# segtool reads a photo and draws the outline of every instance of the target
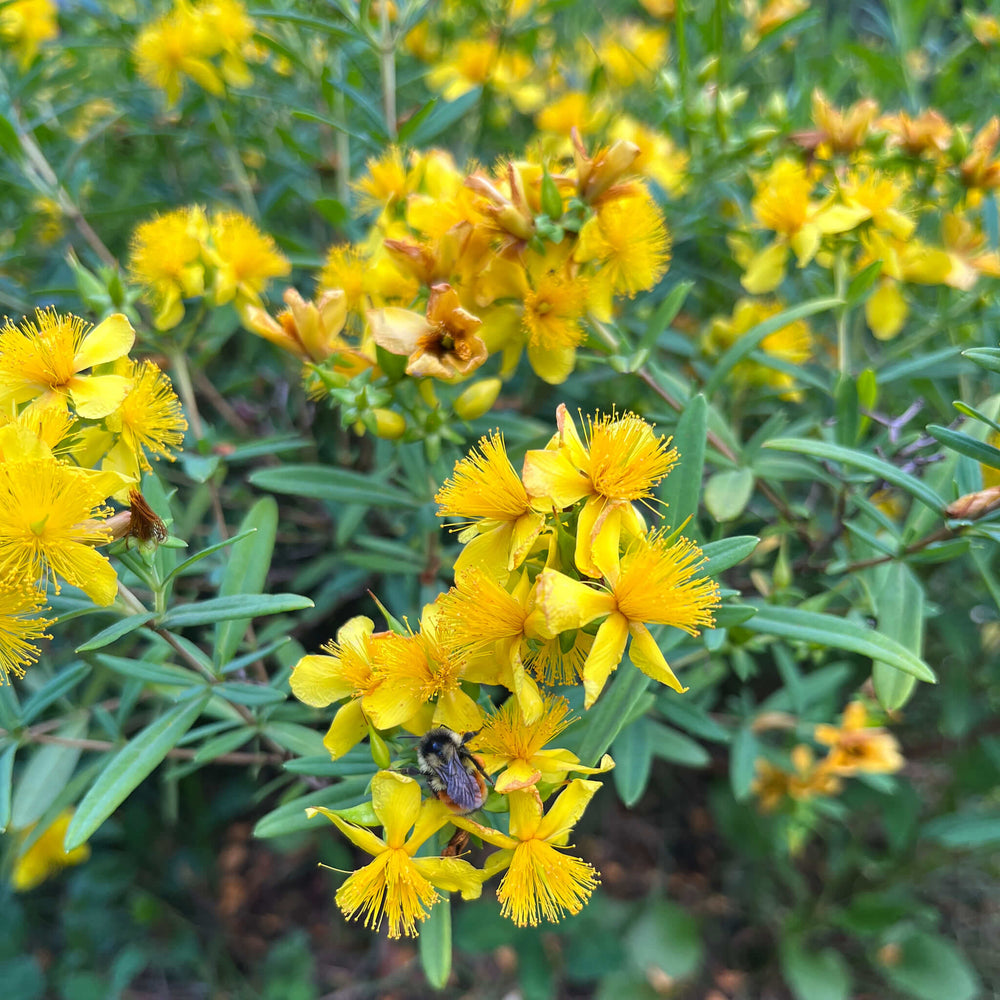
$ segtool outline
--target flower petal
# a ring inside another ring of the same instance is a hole
[[[382,770],[373,777],[371,785],[372,800],[374,811],[385,828],[386,845],[393,848],[402,848],[406,835],[416,822],[420,812],[421,798],[421,788],[417,781],[398,772]]]
[[[632,622],[629,628],[632,638],[629,654],[634,665],[647,675],[681,693],[687,691],[670,668],[657,644],[644,624]]]
[[[360,700],[352,700],[341,707],[337,712],[324,738],[323,742],[333,760],[338,759],[359,743],[368,732],[368,724],[364,714]]]
[[[431,858],[414,858],[413,863],[417,870],[436,887],[451,892],[460,891],[463,899],[474,899],[481,896],[484,873],[467,862],[457,858],[429,857]]]
[[[584,779],[574,779],[566,787],[551,806],[538,827],[537,836],[551,842],[565,841],[564,838],[579,820],[596,791],[602,787],[602,783]]]
[[[340,663],[339,657],[317,654],[310,654],[301,658],[293,669],[289,682],[292,692],[298,700],[313,707],[324,707],[350,696],[353,692],[353,685],[338,674]]]
[[[613,595],[572,579],[557,571],[545,570],[537,577],[535,591],[535,609],[529,617],[525,627],[527,632],[531,626],[542,638],[552,638],[563,632],[582,627],[597,618],[616,610],[616,603]]]
[[[385,842],[371,831],[366,828],[358,826],[343,819],[330,809],[323,807],[311,807],[306,809],[307,815],[311,817],[319,813],[331,820],[351,842],[374,857],[386,850]]]
[[[78,416],[87,419],[99,419],[110,414],[119,407],[134,385],[131,379],[115,375],[88,375],[72,377],[68,384],[69,392]]]
[[[583,679],[585,691],[584,709],[589,709],[600,694],[610,674],[620,663],[628,637],[628,621],[622,613],[615,611],[599,628],[593,646],[583,667]]]
[[[79,371],[103,363],[116,360],[129,352],[134,344],[135,332],[126,316],[120,313],[111,315],[87,333],[84,337],[74,359],[76,370]]]
[[[376,344],[393,353],[403,355],[410,355],[416,347],[419,338],[432,332],[433,328],[421,314],[397,307],[387,307],[383,309],[371,310],[366,315]]]

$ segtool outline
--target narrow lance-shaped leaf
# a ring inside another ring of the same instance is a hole
[[[799,438],[779,438],[767,442],[765,448],[802,454],[859,468],[881,478],[905,491],[939,514],[943,511],[945,504],[942,498],[925,483],[888,462],[866,453],[826,442]]]
[[[175,705],[134,737],[114,755],[80,803],[66,833],[64,847],[68,852],[85,842],[145,778],[158,766],[200,715],[211,697],[211,692],[207,690]]]
[[[219,589],[219,597],[241,594],[259,594],[263,591],[272,558],[278,518],[278,507],[273,497],[263,497],[252,506],[242,522],[240,534],[254,532],[236,543],[230,553]],[[216,626],[213,656],[216,665],[232,659],[252,619],[246,618],[221,620]]]
[[[930,667],[918,656],[897,642],[872,629],[835,615],[805,611],[800,609],[774,606],[764,606],[742,626],[753,633],[773,635],[814,644],[824,647],[841,649],[867,656],[910,674],[920,680],[935,684],[936,678]]]

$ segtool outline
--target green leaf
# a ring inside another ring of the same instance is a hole
[[[481,99],[481,88],[477,87],[453,101],[438,103],[414,131],[410,139],[410,144],[417,148],[425,145],[452,129]]]
[[[730,782],[734,797],[739,801],[746,799],[751,793],[751,785],[755,775],[755,762],[760,753],[759,743],[750,725],[746,724],[738,729],[733,737],[730,753]]]
[[[703,395],[697,394],[690,399],[679,419],[672,441],[680,456],[677,464],[663,481],[659,490],[659,496],[667,506],[667,514],[672,525],[678,526],[697,512],[701,487],[705,453],[707,429],[707,401]]]
[[[315,606],[309,598],[294,594],[283,593],[279,594],[237,595],[221,597],[175,607],[166,613],[160,623],[162,627],[171,629],[202,625],[234,619],[251,618],[300,610]]]
[[[254,527],[246,530],[242,530],[237,534],[225,540],[212,545],[194,554],[176,566],[167,576],[164,583],[168,583],[208,556],[232,545],[253,534],[258,529]]]
[[[632,965],[643,970],[658,969],[671,981],[685,979],[695,974],[703,961],[704,946],[696,920],[683,908],[668,900],[657,899],[650,902],[628,930],[625,940],[625,946]]]
[[[207,689],[176,704],[135,736],[113,756],[78,806],[67,830],[65,840],[65,850],[69,851],[84,843],[131,793],[157,766],[193,724],[210,700],[211,694]]]
[[[1000,811],[995,810],[979,813],[972,812],[956,813],[936,817],[923,826],[920,837],[938,842],[949,848],[969,849],[986,847],[995,848],[1000,846]]]
[[[627,723],[632,708],[645,693],[650,679],[628,661],[623,661],[616,672],[610,689],[605,691],[588,713],[586,733],[577,754],[586,766],[595,766]]]
[[[726,470],[712,474],[705,487],[703,498],[705,507],[715,520],[722,522],[733,520],[739,517],[743,512],[752,495],[755,478],[752,469],[744,467],[739,469]]]
[[[650,722],[646,728],[646,735],[653,755],[684,767],[698,768],[707,766],[711,759],[709,753],[696,741],[672,728],[657,722]]]
[[[11,818],[12,806],[12,790],[13,768],[17,745],[12,743],[0,753],[0,833],[5,833]]]
[[[676,317],[695,284],[694,281],[684,280],[678,282],[670,291],[657,308],[645,330],[641,335],[638,344],[638,349],[647,351],[653,348],[662,334],[670,325]],[[682,451],[682,457],[686,454]]]
[[[278,521],[278,507],[273,497],[263,497],[252,506],[240,524],[240,535],[253,532],[252,536],[242,538],[231,551],[219,589],[219,597],[261,593],[265,584],[272,557]],[[213,658],[215,664],[220,665],[234,656],[250,623],[249,617],[222,621],[216,626]]]
[[[331,787],[296,798],[277,808],[260,819],[254,829],[254,837],[268,838],[313,828],[330,827],[330,821],[321,815],[309,817],[305,814],[308,807],[321,806],[334,810],[356,804],[364,797],[369,781],[369,777],[357,777],[344,780]]]
[[[873,575],[878,582],[873,595],[880,633],[887,638],[895,640],[915,655],[920,656],[923,644],[924,594],[922,585],[907,565],[896,562],[877,568]],[[903,672],[884,662],[876,661],[873,666],[873,685],[880,704],[890,712],[902,707],[908,699],[916,683],[914,676]]]
[[[214,686],[214,691],[229,701],[249,706],[256,706],[287,701],[288,694],[268,685],[231,681],[227,681]]]
[[[652,762],[652,749],[648,738],[646,718],[640,718],[622,730],[612,743],[611,754],[616,763],[612,776],[616,789],[625,806],[630,808],[636,804],[646,789]]]
[[[188,687],[204,686],[206,680],[200,675],[187,669],[170,664],[138,660],[105,654],[97,654],[94,658],[100,665],[128,677],[133,677],[146,683]]]
[[[323,743],[323,735],[317,731],[296,723],[277,721],[271,721],[263,728],[263,733],[287,749],[301,756],[330,756]]]
[[[405,507],[411,508],[422,506],[423,502],[398,488],[387,484],[375,475],[369,475],[348,470],[316,465],[284,465],[254,471],[249,477],[251,484],[276,493],[290,494],[337,504],[358,503],[368,506]]]
[[[942,515],[945,505],[944,500],[925,483],[888,462],[866,453],[826,442],[799,438],[778,438],[767,442],[765,447],[771,449],[792,452],[856,467],[883,479],[905,491],[937,513]]]
[[[989,371],[1000,373],[1000,348],[972,348],[962,352],[962,356],[972,361],[979,366]]]
[[[1000,435],[1000,423],[981,411],[961,401],[953,401],[952,406],[962,414],[980,422],[984,424],[993,431]]]
[[[85,652],[99,649],[136,630],[155,618],[157,613],[153,611],[147,611],[124,618],[107,627],[76,648],[77,653]]]
[[[789,308],[759,323],[742,335],[717,361],[713,370],[703,389],[705,395],[710,398],[721,388],[732,369],[756,348],[769,335],[795,321],[843,305],[843,300],[834,297],[814,299]]]
[[[760,538],[753,536],[732,536],[732,537],[707,544],[702,547],[702,551],[707,560],[706,564],[700,569],[703,574],[713,576],[741,562],[751,554],[760,542]]]
[[[62,697],[76,686],[82,678],[90,672],[91,668],[87,663],[76,661],[68,666],[48,681],[25,701],[22,711],[22,720],[24,724],[28,724],[50,704]]]
[[[55,744],[43,744],[33,751],[20,775],[13,797],[10,824],[13,829],[22,830],[37,822],[66,786],[75,771],[82,751],[80,747]],[[56,736],[70,740],[78,740],[86,735],[87,720],[78,718],[67,723],[55,732]]]
[[[977,975],[965,957],[951,942],[937,935],[917,931],[901,942],[901,950],[898,960],[891,965],[883,965],[880,970],[893,986],[919,1000],[976,1000],[980,995],[981,985]]]
[[[451,972],[452,962],[452,930],[450,898],[446,896],[430,908],[428,918],[421,922],[418,940],[418,951],[422,968],[429,984],[434,990],[442,990],[447,984]]]
[[[919,657],[896,641],[870,628],[831,614],[811,612],[799,609],[767,605],[759,608],[757,614],[742,627],[758,634],[767,634],[818,645],[822,647],[843,649],[879,660],[929,683],[936,683],[936,678],[930,667]]]
[[[243,726],[235,730],[224,732],[208,740],[196,751],[193,762],[200,764],[207,763],[225,754],[238,750],[256,735],[254,731]]]
[[[1000,449],[961,432],[939,425],[931,424],[926,427],[927,432],[943,445],[976,461],[995,469],[1000,469]]]
[[[16,162],[22,158],[22,149],[20,137],[16,128],[6,116],[0,114],[0,149]]]
[[[851,309],[863,301],[881,273],[883,261],[875,260],[853,276],[848,286],[846,294],[846,308]]]
[[[797,1000],[849,1000],[851,988],[851,978],[847,965],[841,956],[829,948],[818,951],[806,951],[801,942],[793,938],[786,938],[780,954],[782,973]]]

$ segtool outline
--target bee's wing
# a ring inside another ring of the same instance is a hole
[[[445,782],[447,794],[459,808],[471,811],[479,807],[482,802],[482,793],[478,782],[473,774],[466,770],[458,756],[454,755],[445,761],[441,771]]]

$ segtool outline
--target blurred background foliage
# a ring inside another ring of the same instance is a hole
[[[1000,5],[942,2],[661,2],[273,3],[249,6],[252,30],[176,91],[152,84],[135,53],[140,32],[171,11],[165,3],[62,1],[48,31],[47,4],[0,4],[0,310],[15,321],[42,305],[92,318],[123,310],[136,325],[140,351],[170,371],[190,421],[184,451],[142,482],[147,499],[191,553],[212,550],[176,576],[170,609],[164,627],[185,633],[175,644],[68,589],[50,603],[60,620],[40,662],[2,696],[0,770],[6,874],[33,853],[43,875],[67,861],[55,826],[143,722],[171,717],[177,729],[142,775],[91,807],[89,855],[28,891],[0,888],[0,983],[16,998],[427,996],[417,945],[373,936],[340,916],[332,895],[355,860],[346,842],[305,817],[304,805],[360,803],[374,766],[365,746],[331,765],[321,739],[328,715],[292,702],[286,681],[293,665],[356,613],[378,618],[369,590],[397,617],[410,616],[449,585],[458,545],[434,515],[433,494],[480,435],[501,427],[515,463],[551,437],[555,410],[633,409],[673,438],[683,460],[660,489],[692,537],[715,548],[725,606],[701,643],[659,635],[690,692],[648,691],[625,666],[614,681],[632,709],[605,728],[617,766],[573,836],[576,849],[602,872],[602,884],[582,913],[538,931],[501,921],[493,895],[453,907],[454,962],[445,995],[551,997],[927,998],[991,996],[998,987],[1000,600],[996,547],[998,300],[997,140],[987,98],[1000,87]],[[462,175],[508,158],[567,163],[573,124],[591,153],[615,140],[625,115],[649,130],[638,167],[660,204],[673,241],[667,276],[588,330],[568,379],[556,386],[492,356],[471,383],[493,379],[479,407],[458,402],[469,386],[413,379],[380,347],[377,368],[306,393],[301,359],[248,332],[238,304],[187,297],[184,322],[162,332],[128,262],[136,225],[184,205],[244,212],[292,265],[260,301],[274,313],[286,286],[311,299],[333,247],[381,244],[387,150],[447,148]],[[823,753],[815,727],[837,725],[856,700],[897,738],[906,766],[823,786],[799,745]],[[120,551],[120,579],[142,591],[186,557],[168,545],[155,553]],[[218,674],[213,702],[172,702],[199,658]],[[909,675],[879,660],[881,635],[912,656]],[[212,617],[233,594],[257,623]],[[581,724],[566,745],[595,750]],[[912,686],[928,663],[939,683]]]

